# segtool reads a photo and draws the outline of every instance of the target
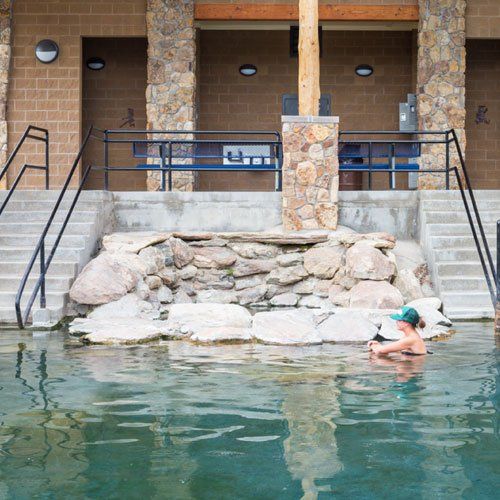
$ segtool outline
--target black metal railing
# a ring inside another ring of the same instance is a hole
[[[496,269],[497,270],[496,289],[497,293],[496,298],[496,308],[498,309],[500,306],[500,220],[497,221],[496,244],[496,260],[497,264]]]
[[[103,139],[104,149],[103,154],[104,166],[93,166],[92,170],[100,170],[104,172],[104,189],[109,190],[109,173],[123,171],[155,171],[160,173],[160,191],[173,190],[173,172],[196,172],[200,171],[223,172],[275,172],[275,191],[281,190],[282,180],[282,143],[280,133],[275,131],[175,131],[150,130],[105,130]],[[113,166],[111,161],[110,144],[131,144],[133,158],[144,159],[148,162],[133,167]],[[215,135],[224,138],[214,138]]]
[[[345,131],[339,132],[339,160],[341,172],[368,172],[368,188],[372,189],[372,177],[374,173],[383,173],[389,175],[391,189],[395,188],[395,178],[398,173],[429,173],[445,176],[445,188],[450,189],[450,175],[454,174],[460,191],[466,214],[494,308],[499,296],[498,271],[498,263],[496,268],[489,246],[471,182],[456,131],[451,129],[446,131],[414,131],[410,132],[394,131]],[[422,153],[421,148],[426,145],[444,145],[444,168],[419,169],[418,159]],[[390,135],[405,137],[402,139],[396,138],[384,139],[357,139],[346,140],[342,137],[351,136],[363,137],[367,135],[377,137]],[[455,147],[460,169],[451,160],[451,146]],[[402,159],[412,159],[416,161],[410,169],[406,163],[397,163]],[[375,158],[383,159],[384,164],[374,162]],[[354,159],[359,160],[359,164],[349,164]]]
[[[178,171],[195,171],[199,170],[222,171],[270,171],[276,173],[278,187],[281,188],[282,145],[279,132],[210,132],[132,131],[119,131],[101,130],[95,127],[90,127],[70,169],[55,204],[22,277],[15,300],[15,307],[18,326],[23,329],[27,322],[37,296],[40,292],[40,309],[46,309],[46,296],[45,287],[46,275],[87,180],[92,171],[104,171],[104,188],[109,189],[109,180],[107,176],[111,172],[136,171],[138,167],[124,167],[110,166],[109,145],[115,143],[128,143],[133,147],[133,151],[139,150],[141,145],[145,148],[143,153],[137,153],[139,158],[160,159],[160,165],[146,163],[141,169],[160,171],[162,179],[160,188],[165,189],[167,182],[170,190],[172,186],[172,173]],[[240,145],[255,145],[273,148],[274,164],[265,163],[267,155],[238,155],[238,159],[246,160],[250,162],[254,159],[263,162],[259,164],[248,164],[236,167],[211,163],[203,164],[180,164],[175,161],[186,159],[222,160],[230,158],[230,154],[212,154],[206,152],[193,157],[191,152],[185,155],[185,150],[200,145],[214,144],[229,147]],[[79,184],[53,244],[47,253],[45,239],[59,211],[62,202],[73,179],[85,151],[91,140],[104,144],[104,166],[88,165],[84,170]],[[169,135],[183,134],[190,135],[239,135],[237,139],[226,140],[220,139],[174,139],[154,138],[158,134]],[[38,259],[40,263],[39,276],[29,297],[26,307],[22,310],[21,303],[25,287]],[[139,139],[127,138],[113,139],[110,135],[123,133],[142,134],[150,134],[149,139]],[[252,135],[262,134],[273,135],[277,138],[267,141],[241,139],[245,134]],[[180,153],[175,152],[175,145],[180,145]],[[159,156],[150,150],[158,148]]]
[[[49,190],[49,131],[46,129],[38,127],[33,125],[29,125],[21,137],[13,150],[9,156],[5,165],[0,172],[0,182],[6,177],[9,169],[21,148],[28,138],[29,139],[45,143],[45,149],[44,153],[45,163],[44,165],[35,165],[27,163],[24,164],[19,171],[14,181],[10,187],[4,200],[0,207],[0,215],[2,214],[27,170],[40,170],[45,171],[45,189]],[[43,136],[37,135],[36,132],[41,132]]]

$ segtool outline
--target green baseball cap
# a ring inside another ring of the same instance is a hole
[[[419,314],[414,308],[406,306],[402,308],[401,313],[397,314],[392,314],[389,318],[399,321],[404,321],[413,325],[414,326],[418,325],[420,318]]]

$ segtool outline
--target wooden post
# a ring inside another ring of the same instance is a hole
[[[299,0],[299,45],[298,50],[299,72],[298,97],[299,105],[299,115],[304,116],[319,116],[320,84],[319,46],[318,27],[318,0]]]

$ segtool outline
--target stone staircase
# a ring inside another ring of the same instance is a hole
[[[460,194],[456,191],[421,191],[420,196],[420,236],[435,288],[442,300],[445,314],[453,319],[469,319],[492,318],[494,313],[485,278]],[[496,264],[496,221],[500,219],[500,191],[475,191],[476,199],[487,238],[494,261]]]
[[[23,274],[59,194],[58,190],[52,191],[19,191],[14,193],[5,210],[0,217],[0,323],[12,323],[16,322],[15,309],[15,297]],[[76,275],[89,260],[96,249],[96,245],[104,230],[112,221],[112,204],[108,193],[97,191],[84,191],[80,198],[55,254],[47,276],[46,285],[47,313],[42,316],[49,322],[56,322],[65,315],[69,289]],[[46,257],[54,242],[74,195],[74,191],[68,191],[46,239]],[[26,287],[21,304],[24,309],[35,283],[39,276],[39,260],[36,261]],[[32,311],[36,316],[39,303],[39,297],[34,304]],[[5,198],[6,192],[0,192],[0,204]]]

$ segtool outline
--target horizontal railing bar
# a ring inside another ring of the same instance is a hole
[[[408,140],[402,139],[388,140],[376,139],[372,140],[368,139],[362,140],[354,140],[338,140],[339,144],[389,144],[387,145],[394,144],[445,144],[451,141],[441,140]]]
[[[282,141],[267,141],[263,140],[259,141],[255,140],[234,140],[212,139],[214,140],[206,139],[195,139],[191,140],[183,139],[103,139],[103,141],[110,144],[114,143],[147,144],[190,144],[194,145],[199,144],[213,144],[236,145],[280,145]]]
[[[45,166],[34,165],[28,164],[23,165],[28,169],[34,169],[43,170],[47,170],[47,167]]]
[[[42,142],[47,142],[47,137],[42,137],[30,134],[27,134],[26,138],[28,138],[38,140]]]
[[[450,131],[389,131],[370,131],[364,130],[358,131],[354,130],[340,130],[339,135],[349,134],[368,135],[393,135],[397,134],[402,135],[446,135],[450,133]]]
[[[103,131],[104,132],[110,134],[176,134],[174,135],[186,134],[215,135],[215,134],[228,135],[275,135],[280,136],[279,131],[265,131],[261,130],[255,131],[234,131],[212,130],[208,131],[196,130],[191,131],[171,130],[135,130],[113,129],[108,129]]]
[[[106,171],[110,172],[115,171],[135,171],[133,172],[150,171],[164,172],[173,171],[222,171],[220,172],[229,171],[247,171],[251,172],[270,171],[276,172],[282,170],[282,168],[269,167],[261,168],[241,168],[237,167],[219,168],[211,168],[195,167],[171,165],[171,168],[157,168],[153,167],[149,168],[125,167],[102,167],[92,166],[92,170],[99,171]]]

